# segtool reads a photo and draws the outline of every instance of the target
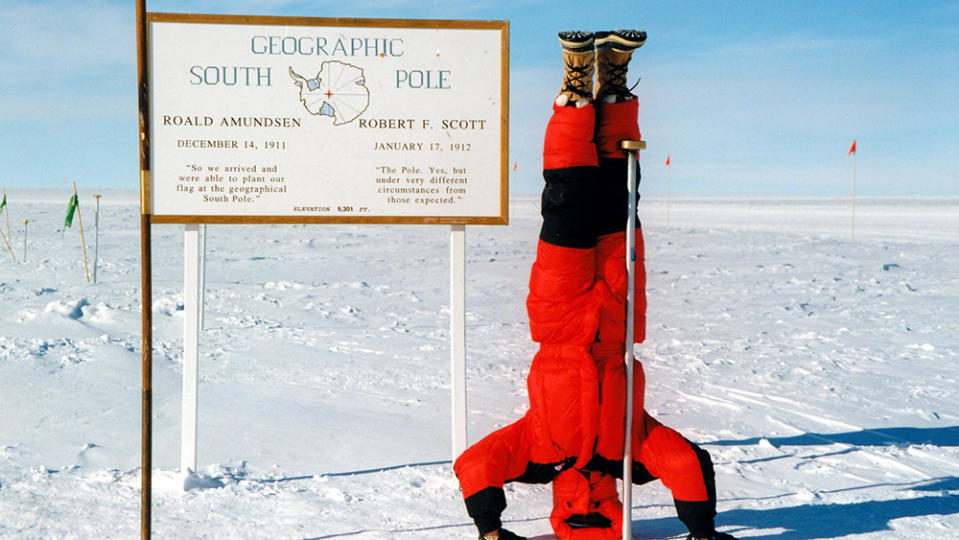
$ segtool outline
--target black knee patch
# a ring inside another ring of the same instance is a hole
[[[501,528],[501,515],[507,506],[503,489],[491,486],[469,496],[465,500],[468,515],[473,519],[481,536]]]
[[[562,247],[581,248],[590,248],[596,245],[596,234],[595,229],[596,167],[571,167],[567,168],[546,170],[543,174],[546,181],[541,200],[541,212],[544,219],[540,237],[544,242]]]
[[[715,480],[715,474],[713,465],[710,454],[705,450],[690,441],[690,444],[696,453],[700,466],[707,493],[708,500],[712,506],[712,512],[715,516],[716,493]]]
[[[695,452],[699,462],[707,494],[707,500],[694,502],[674,500],[675,507],[679,518],[689,529],[693,537],[708,537],[714,533],[714,519],[716,515],[716,499],[715,476],[712,461],[708,452],[693,443],[688,442]]]
[[[596,232],[597,236],[607,235],[625,230],[628,214],[627,161],[623,159],[601,158],[599,162],[599,171],[596,189],[596,207],[600,210],[596,212]],[[639,180],[639,171],[637,167],[637,183]],[[640,199],[637,191],[637,201]]]
[[[678,518],[685,524],[693,538],[706,538],[711,537],[714,533],[715,504],[708,501],[697,501],[693,502],[687,501],[674,500]]]

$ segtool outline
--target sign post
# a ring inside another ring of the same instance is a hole
[[[181,456],[182,471],[196,470],[196,381],[198,338],[201,323],[204,224],[425,224],[450,226],[452,415],[454,456],[466,448],[465,319],[465,225],[507,225],[508,221],[508,21],[464,21],[267,17],[145,13],[143,0],[138,0],[138,51],[140,55],[141,179],[144,336],[143,497],[144,534],[149,536],[151,396],[149,374],[151,341],[149,258],[151,223],[185,224],[185,294],[183,426]]]
[[[183,474],[187,475],[197,471],[198,375],[200,317],[202,301],[201,294],[201,245],[199,225],[186,224],[184,234],[184,330],[183,339],[184,347],[182,385],[181,455],[180,469]]]
[[[139,181],[141,217],[140,225],[141,237],[141,353],[142,357],[141,374],[142,381],[141,416],[141,539],[147,539],[151,537],[152,483],[152,234],[150,180],[150,96],[147,45],[147,17],[145,0],[137,0],[136,7],[138,72],[139,161],[140,175]]]
[[[466,263],[466,248],[465,243],[466,229],[465,225],[452,225],[450,233],[450,319],[451,372],[452,462],[468,447],[467,432],[466,350],[465,331],[465,308],[466,302],[465,285]]]
[[[199,255],[200,259],[199,270],[199,317],[198,326],[200,331],[204,330],[205,320],[205,307],[206,275],[206,252],[207,226],[204,224],[199,226],[200,230],[199,235]]]

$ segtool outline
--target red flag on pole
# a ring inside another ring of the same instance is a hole
[[[856,153],[856,141],[855,139],[852,143],[851,147],[850,147],[848,152],[846,156],[851,155]]]
[[[670,166],[670,155],[668,155],[665,164],[666,166]]]

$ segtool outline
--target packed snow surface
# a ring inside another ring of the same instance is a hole
[[[648,376],[647,410],[711,452],[717,468],[719,528],[743,538],[794,539],[833,538],[953,539],[959,520],[959,198],[859,198],[853,232],[850,200],[840,198],[646,198],[639,207],[646,234],[649,303],[648,340],[635,348]],[[451,470],[449,324],[449,228],[440,226],[208,226],[205,326],[200,339],[198,474],[186,478],[178,472],[183,344],[183,225],[154,225],[153,229],[154,379],[154,461],[153,530],[156,538],[475,539]],[[140,231],[136,193],[107,190],[100,201],[97,284],[86,284],[79,224],[63,231],[67,191],[7,190],[12,256],[4,243],[0,253],[0,538],[135,538],[140,531]],[[509,226],[470,226],[467,230],[467,321],[470,443],[520,417],[527,407],[525,376],[536,348],[529,338],[524,303],[540,220],[537,197],[513,197]],[[635,538],[684,538],[667,490],[657,482],[633,490]],[[550,487],[509,484],[505,526],[523,535],[549,538]],[[93,193],[80,192],[90,274],[95,240]]]

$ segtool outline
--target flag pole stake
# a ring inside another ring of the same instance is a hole
[[[0,230],[0,236],[3,240],[14,262],[18,262],[17,261],[11,246],[6,235],[3,232],[1,228]]]
[[[671,166],[667,163],[667,206],[666,210],[667,218],[667,227],[671,226],[670,225],[670,215],[671,193]]]
[[[93,273],[93,283],[96,284],[97,282],[98,255],[99,237],[99,206],[101,195],[95,193],[94,197],[96,201],[95,220],[95,243],[94,250]]]
[[[7,209],[5,203],[4,206],[4,211],[6,215],[7,235],[11,240],[13,239],[12,235],[10,231],[9,210]],[[6,192],[4,188],[3,197],[3,201],[6,201]]]
[[[28,220],[24,220],[24,229],[23,252],[23,262],[25,263],[27,260],[27,230]]]
[[[851,230],[851,236],[852,240],[855,240],[855,202],[856,180],[856,154],[857,153],[853,152],[853,166],[852,189],[852,207]]]
[[[86,250],[84,233],[79,202],[76,207],[76,211],[80,229],[81,241],[84,263],[86,280],[88,284],[91,282],[87,257]],[[76,182],[73,182],[74,191],[74,195],[79,201],[77,191]]]
[[[855,241],[855,199],[856,177],[856,158],[857,150],[856,145],[857,141],[854,139],[847,153],[847,159],[851,155],[853,159],[852,189],[851,192],[851,239]]]
[[[10,232],[9,221],[9,212],[6,208],[6,193],[5,188],[3,191],[2,202],[0,202],[0,211],[6,212],[7,226],[7,231],[6,235],[3,235],[3,231],[0,227],[0,236],[2,236],[4,242],[7,247],[14,262],[17,262],[11,246],[10,242],[13,238]]]
[[[3,236],[3,228],[0,228],[0,234],[3,238],[3,243],[7,245],[7,250],[13,258],[13,262],[17,262],[17,258],[13,253],[13,248],[10,247],[10,240],[13,240],[13,236],[10,232],[10,212],[7,208],[7,191],[4,187],[3,194],[3,199],[0,203],[0,212],[6,212],[7,216],[7,232],[6,236]]]

